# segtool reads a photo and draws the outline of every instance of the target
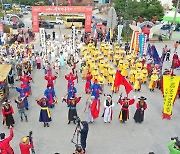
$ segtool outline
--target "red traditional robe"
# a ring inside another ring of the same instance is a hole
[[[57,76],[53,76],[48,74],[46,75],[45,75],[44,79],[45,77],[45,81],[46,79],[48,83],[46,84],[49,85],[53,88],[54,88],[54,82],[52,81],[56,80]]]
[[[12,154],[14,154],[14,152],[10,145],[10,143],[9,143],[12,139],[14,135],[13,130],[14,129],[10,128],[10,136],[6,138],[0,142],[0,148],[1,154],[9,154],[7,153]]]
[[[25,88],[29,87],[30,80],[31,82],[32,80],[33,79],[29,76],[27,76],[26,74],[22,77],[21,75],[20,79],[23,83],[25,86],[26,84]],[[27,96],[30,96],[30,88],[26,93]]]
[[[85,91],[87,93],[88,93],[91,86],[92,75],[90,74],[89,73],[86,77]]]
[[[179,67],[180,65],[180,60],[177,54],[176,53],[173,55],[173,59],[172,64],[174,69]]]
[[[100,109],[100,100],[93,100],[92,104],[91,105],[91,114],[94,120],[95,119],[99,117]]]
[[[74,80],[77,79],[77,76],[75,76],[71,73],[67,75],[65,75],[65,79],[68,80],[68,88],[72,85],[70,84],[74,84]]]

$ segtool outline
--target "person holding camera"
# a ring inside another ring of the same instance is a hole
[[[30,142],[29,136],[26,136],[25,138],[24,136],[19,144],[20,149],[21,153],[22,154],[30,154],[30,149],[33,148],[33,141],[31,140]]]
[[[80,140],[81,138],[81,144],[83,151],[84,154],[86,151],[86,142],[89,129],[88,124],[86,121],[81,121],[81,123],[83,126],[82,130],[81,128],[80,130],[81,131],[79,131],[81,135]]]
[[[11,125],[10,127],[10,136],[6,138],[5,137],[5,133],[1,133],[0,136],[0,146],[1,154],[14,154],[14,152],[11,146],[10,147],[10,143],[9,143],[12,139],[14,135],[14,133]]]
[[[169,142],[168,147],[170,154],[180,154],[180,140],[179,142],[178,138],[171,138],[171,141]]]

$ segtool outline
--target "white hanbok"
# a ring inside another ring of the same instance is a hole
[[[60,64],[58,60],[56,61],[55,62],[54,66],[55,72],[58,76],[59,78],[60,72]]]
[[[105,107],[104,112],[104,122],[107,123],[105,122],[110,122],[112,119],[112,109],[114,106],[114,102],[110,101],[110,102],[107,100],[105,100],[104,103],[104,109]]]
[[[92,100],[88,100],[86,106],[87,104],[85,114],[85,119],[89,124],[89,122],[93,122],[94,120],[91,114],[91,106]]]

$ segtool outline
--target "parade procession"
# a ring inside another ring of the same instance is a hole
[[[29,6],[13,5],[12,10],[20,8],[23,15],[21,20],[17,13],[8,16],[9,5],[2,4],[5,21],[6,17],[12,23],[8,34],[5,29],[6,24],[0,21],[0,104],[1,108],[0,121],[0,154],[9,154],[94,154],[180,154],[180,130],[180,46],[180,32],[168,30],[169,38],[165,36],[166,30],[162,29],[169,13],[163,14],[162,19],[154,14],[148,18],[133,15],[130,12],[128,21],[125,13],[119,14],[121,0],[114,2],[109,1],[105,4],[99,2],[105,9],[95,9],[91,3],[84,1],[76,3],[70,0],[66,4],[59,2],[48,1],[48,3]],[[177,23],[180,15],[176,12],[175,19],[167,22]],[[25,23],[25,27],[18,27],[21,22]],[[163,21],[157,25],[159,18]],[[162,4],[157,0],[159,5],[163,8]],[[139,4],[144,2],[133,2]],[[132,15],[134,20],[130,20]]]

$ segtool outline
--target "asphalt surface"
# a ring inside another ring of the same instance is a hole
[[[148,84],[142,86],[141,92],[131,92],[129,96],[131,99],[136,94],[136,103],[139,96],[143,96],[147,97],[148,108],[145,112],[145,121],[141,124],[136,124],[133,119],[136,108],[135,104],[129,107],[130,111],[130,119],[124,124],[120,123],[118,119],[119,112],[121,107],[116,103],[120,93],[113,94],[113,100],[115,103],[113,110],[113,119],[111,123],[104,124],[102,116],[103,110],[103,103],[101,103],[100,117],[93,124],[89,124],[89,132],[87,140],[87,154],[147,154],[152,151],[156,154],[168,154],[168,150],[167,145],[171,137],[180,136],[180,117],[179,113],[180,109],[180,99],[177,100],[173,108],[172,120],[162,120],[163,98],[161,92],[157,89],[153,92],[149,92]],[[67,88],[67,82],[64,78],[66,70],[64,67],[61,71],[60,77],[55,81],[55,90],[59,102],[54,109],[51,109],[52,121],[49,128],[44,128],[42,123],[39,123],[39,114],[40,108],[36,103],[36,99],[43,96],[43,93],[46,87],[46,82],[44,79],[44,70],[34,70],[32,75],[34,82],[31,84],[32,88],[32,96],[28,97],[29,103],[29,111],[26,112],[28,116],[28,122],[21,122],[16,106],[13,99],[19,95],[14,89],[10,89],[10,98],[15,111],[14,117],[16,123],[14,129],[15,134],[11,144],[16,154],[20,153],[18,145],[22,137],[28,135],[29,131],[33,130],[33,137],[36,154],[53,154],[57,152],[64,154],[72,154],[75,148],[71,141],[76,125],[72,124],[68,125],[67,122],[68,109],[65,103],[61,103],[61,98],[66,94]],[[82,81],[79,73],[79,83],[75,83],[75,87],[77,88],[78,92],[77,96],[82,96],[82,100],[77,106],[77,110],[78,114],[83,121],[85,118],[83,113],[87,96],[84,91],[85,82]],[[161,53],[163,47],[166,43],[172,49],[174,42],[164,42],[162,43],[155,43],[159,53]],[[9,130],[1,124],[0,127],[1,132],[5,132],[9,136]],[[104,93],[107,94],[111,94],[110,87],[106,85]],[[164,68],[170,68],[170,62],[164,62]],[[123,94],[125,96],[124,86],[119,89]],[[101,97],[101,102],[104,102],[105,98],[102,94]],[[36,50],[39,50],[39,45],[37,40]],[[21,82],[16,82],[15,85],[19,86]],[[175,72],[180,76],[180,70]],[[180,54],[180,47],[178,50],[178,54]],[[2,120],[2,115],[0,115],[0,119]],[[31,25],[28,21],[27,24]]]

